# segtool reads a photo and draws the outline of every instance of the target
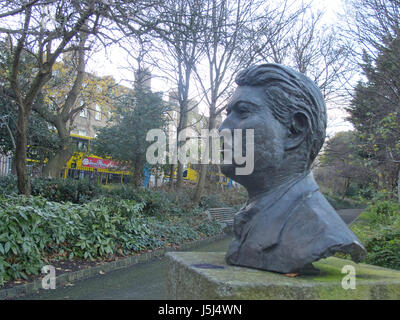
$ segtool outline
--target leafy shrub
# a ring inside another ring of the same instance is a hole
[[[365,262],[371,264],[396,269],[400,269],[400,206],[398,202],[387,201],[377,201],[363,212],[358,219],[351,227],[353,231],[359,238],[364,245],[367,251],[367,256]]]
[[[375,237],[366,242],[366,248],[368,252],[366,263],[372,264],[380,266],[385,267],[396,269],[400,269],[400,232],[391,232],[384,234],[379,237]]]
[[[233,188],[225,190],[222,190],[216,193],[212,193],[202,196],[199,204],[202,208],[209,209],[207,208],[228,207],[235,207],[239,208],[243,206],[247,200],[248,196],[247,191],[243,188],[238,189]]]
[[[4,195],[11,194],[15,193],[16,194],[18,190],[17,189],[17,180],[16,176],[10,174],[10,175],[0,177],[0,194],[4,196]]]
[[[84,203],[89,201],[101,194],[101,187],[96,184],[91,184],[88,179],[77,180],[71,179],[38,178],[36,179],[32,179],[31,188],[32,195],[44,197],[51,201],[62,202]]]
[[[33,178],[31,181],[31,195],[44,197],[51,201],[62,202],[85,203],[99,196],[104,192],[100,185],[90,183],[88,179],[76,180],[72,179],[38,178]],[[17,193],[17,178],[12,175],[7,175],[9,176],[0,177],[0,194],[7,195]]]
[[[365,210],[360,218],[364,219],[370,223],[374,224],[378,224],[389,225],[396,219],[400,212],[400,203],[392,201],[387,200],[383,201],[378,201],[371,205]]]
[[[376,187],[370,184],[363,186],[358,190],[358,194],[361,199],[371,200],[373,198],[377,191],[376,192]]]
[[[342,199],[339,197],[332,195],[330,195],[324,194],[324,196],[334,209],[338,210],[352,208],[357,208],[358,206],[358,204],[354,202],[344,199]]]
[[[170,215],[183,214],[192,207],[191,199],[187,191],[181,190],[174,192],[168,192],[163,190],[141,189],[143,188],[136,189],[129,185],[122,185],[103,192],[103,195],[116,199],[129,199],[142,202],[145,204],[143,211],[146,215],[164,217]]]
[[[200,202],[199,205],[203,208],[205,209],[212,208],[226,207],[227,206],[225,202],[223,200],[221,195],[214,193],[216,194],[212,194],[204,195],[200,198]]]
[[[0,197],[0,285],[6,280],[18,278],[25,278],[31,274],[38,274],[43,264],[60,259],[70,259],[77,258],[84,259],[111,258],[116,255],[126,255],[147,249],[157,248],[168,243],[178,243],[196,239],[222,231],[218,223],[208,221],[200,209],[195,208],[186,215],[172,215],[165,217],[151,216],[143,211],[147,203],[132,200],[107,198],[103,197],[81,205],[70,203],[60,203],[49,201],[42,197],[29,197],[10,195]]]

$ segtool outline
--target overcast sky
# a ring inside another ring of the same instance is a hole
[[[134,73],[130,70],[126,70],[127,64],[127,54],[120,48],[116,45],[114,45],[106,49],[106,51],[102,50],[93,55],[89,61],[87,71],[101,76],[108,75],[112,75],[116,81],[126,85],[128,84],[124,80],[134,81]],[[336,24],[337,18],[337,12],[343,12],[343,0],[314,0],[313,4],[313,8],[322,10],[325,12],[324,19],[326,23]],[[339,110],[335,110],[332,106],[328,106],[328,136],[330,136],[336,132],[341,131],[352,130],[352,125],[344,120],[345,115],[343,111]],[[173,88],[173,84],[166,82],[155,74],[153,74],[152,83],[152,90],[155,91],[167,92],[168,90]],[[200,108],[200,109],[206,112],[206,108]]]

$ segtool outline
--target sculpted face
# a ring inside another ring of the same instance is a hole
[[[254,129],[254,169],[253,173],[247,176],[239,176],[235,174],[235,167],[237,166],[234,161],[232,165],[224,164],[221,168],[223,173],[246,187],[259,179],[271,174],[272,176],[279,170],[285,151],[285,144],[288,134],[288,129],[277,120],[272,113],[268,99],[263,88],[250,86],[239,86],[229,101],[227,108],[227,117],[221,125],[219,129],[220,132],[224,129],[232,130],[233,136],[233,129]],[[245,145],[245,130],[242,135],[243,150],[246,150]],[[231,147],[224,144],[224,148]]]

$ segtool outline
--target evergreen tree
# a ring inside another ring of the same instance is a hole
[[[133,182],[135,186],[139,186],[143,176],[143,170],[146,163],[146,153],[148,146],[152,143],[146,141],[146,135],[149,130],[158,128],[163,129],[166,124],[166,113],[168,109],[166,104],[159,95],[141,87],[137,87],[134,92],[124,95],[120,98],[115,116],[110,121],[110,126],[98,129],[98,133],[96,138],[92,143],[93,151],[97,154],[110,157],[122,164],[126,165],[133,174]]]
[[[376,170],[378,175],[381,179],[381,185],[392,190],[396,187],[397,183],[400,166],[400,85],[400,35],[395,38],[388,36],[385,42],[385,46],[381,46],[379,52],[374,59],[364,51],[362,69],[367,81],[360,81],[355,90],[355,95],[347,111],[350,113],[349,119],[356,129],[359,137],[364,157]]]

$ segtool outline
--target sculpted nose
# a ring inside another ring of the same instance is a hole
[[[218,131],[220,134],[222,130],[231,130],[233,129],[233,125],[232,121],[229,116],[222,122],[223,123],[219,126]]]

